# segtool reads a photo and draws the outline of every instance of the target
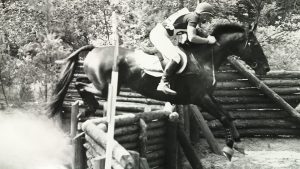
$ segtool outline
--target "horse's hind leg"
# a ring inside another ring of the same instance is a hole
[[[95,97],[95,95],[100,95],[98,96],[104,97],[105,94],[106,96],[105,91],[103,94],[103,91],[98,91],[95,87],[91,87],[93,86],[90,82],[90,84],[82,82],[81,83],[78,79],[75,83],[75,87],[77,90],[84,103],[87,105],[87,109],[85,110],[85,114],[86,116],[93,115],[95,114],[96,110],[100,108],[100,106],[98,102]]]

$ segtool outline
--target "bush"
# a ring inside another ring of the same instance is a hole
[[[269,63],[272,69],[279,70],[277,69],[292,70],[300,70],[300,57],[299,59],[300,53],[300,31],[287,31],[282,28],[278,27],[270,26],[265,26],[267,27],[262,27],[258,29],[257,36],[261,43],[265,53],[268,57]]]

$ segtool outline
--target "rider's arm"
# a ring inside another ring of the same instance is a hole
[[[197,31],[195,27],[188,25],[187,26],[187,32],[188,40],[193,43],[204,44],[206,44],[210,41],[206,38],[203,38],[197,35],[196,32]]]

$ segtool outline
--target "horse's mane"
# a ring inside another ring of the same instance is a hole
[[[219,38],[222,34],[231,33],[241,32],[241,33],[245,32],[245,30],[243,26],[239,24],[235,23],[228,23],[224,24],[220,24],[216,25],[211,34],[212,35],[216,37],[218,40]]]
[[[219,40],[221,35],[223,34],[232,33],[243,33],[247,30],[245,30],[243,25],[235,23],[221,23],[223,24],[219,24],[215,25],[211,34],[211,35],[215,36],[216,39]],[[186,41],[184,44],[180,44],[179,42],[179,46],[184,48],[186,47],[190,47],[199,46],[199,44],[197,44]],[[202,29],[197,29],[197,35],[198,35],[202,37],[206,37],[208,35],[201,30]],[[203,47],[203,45],[200,45],[200,47]]]

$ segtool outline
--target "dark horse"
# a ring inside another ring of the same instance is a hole
[[[216,37],[218,43],[214,45],[198,44],[183,44],[178,47],[186,54],[188,59],[187,66],[183,72],[173,77],[171,81],[172,89],[178,92],[174,97],[155,90],[161,78],[148,75],[137,63],[136,58],[136,50],[123,48],[119,47],[119,56],[118,60],[119,72],[119,86],[127,86],[147,97],[176,104],[194,104],[203,108],[220,121],[224,127],[227,135],[226,142],[227,146],[232,148],[234,142],[240,142],[240,136],[229,114],[223,110],[212,95],[215,85],[214,80],[214,73],[226,60],[229,55],[237,55],[255,70],[256,74],[262,75],[267,73],[270,69],[265,55],[254,33],[255,26],[247,28],[237,24],[223,24],[215,26],[212,35]],[[107,89],[111,76],[113,62],[114,46],[102,47],[85,46],[77,50],[64,60],[67,64],[65,69],[62,73],[62,76],[54,92],[52,101],[49,106],[49,112],[53,115],[60,111],[69,84],[73,77],[74,71],[79,58],[79,54],[83,51],[89,51],[84,61],[84,69],[87,76],[92,83],[88,84],[78,81],[75,85],[84,101],[88,106],[91,113],[95,112],[99,105],[94,96],[94,94],[104,97],[107,97]]]

